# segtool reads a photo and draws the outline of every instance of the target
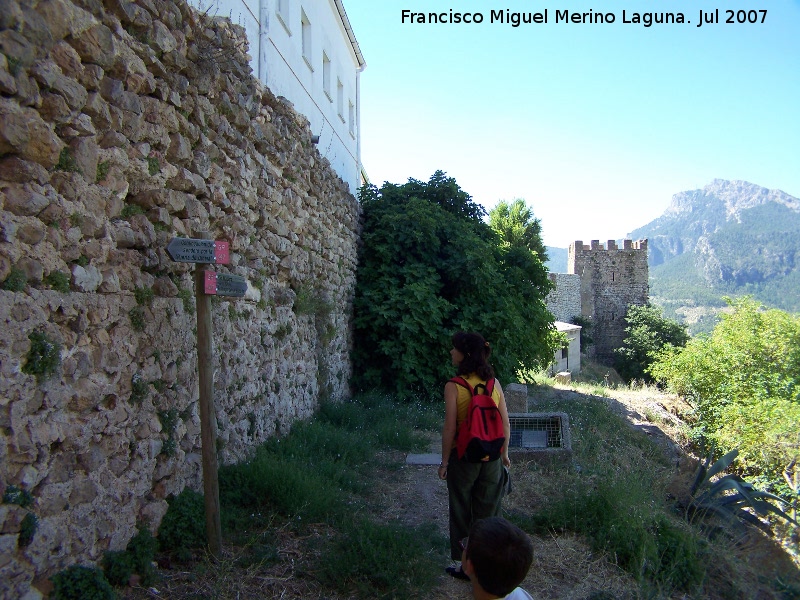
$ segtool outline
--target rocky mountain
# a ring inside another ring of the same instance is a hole
[[[631,232],[628,236],[634,239],[648,238],[652,300],[685,319],[697,307],[723,306],[722,295],[750,294],[770,306],[791,311],[800,311],[800,199],[779,190],[771,190],[743,181],[731,181],[716,179],[702,189],[682,192],[674,195],[671,204],[661,217]]]
[[[714,249],[713,238],[716,233],[747,223],[768,234],[770,229],[776,232],[787,231],[800,211],[800,200],[780,190],[771,190],[743,181],[731,181],[716,179],[702,189],[682,192],[673,196],[671,204],[662,216],[630,233],[632,239],[647,238],[650,251],[650,266],[654,267],[684,253],[698,250],[700,254],[713,254]],[[778,217],[789,216],[791,223],[782,223]],[[740,233],[747,233],[749,226],[738,228]],[[768,222],[771,226],[765,228]]]

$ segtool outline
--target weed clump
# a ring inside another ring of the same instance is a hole
[[[26,490],[21,489],[13,485],[9,485],[4,492],[2,502],[5,504],[14,504],[26,508],[32,505],[33,501],[32,495]]]
[[[67,172],[74,172],[81,173],[81,170],[75,160],[69,147],[64,147],[61,151],[58,161],[54,168],[57,170]]]
[[[145,327],[145,316],[144,311],[142,307],[137,305],[129,311],[129,317],[131,324],[132,329],[136,331],[140,332],[144,331]]]
[[[16,267],[12,267],[9,274],[3,282],[1,286],[3,290],[15,292],[20,292],[24,290],[27,284],[27,277],[24,271]]]
[[[132,378],[132,384],[131,388],[130,401],[136,404],[141,404],[146,399],[149,394],[149,384],[137,373]]]
[[[60,271],[53,271],[43,278],[43,282],[55,290],[62,293],[70,293],[70,276]]]
[[[23,519],[20,526],[20,532],[18,538],[18,547],[26,547],[31,543],[38,527],[38,519],[34,513],[27,513]]]
[[[148,287],[136,287],[134,291],[134,296],[136,301],[138,305],[151,305],[153,301],[155,295],[153,289]]]
[[[54,375],[61,363],[61,347],[57,342],[50,340],[48,336],[43,332],[39,331],[34,331],[29,334],[29,339],[31,343],[31,347],[28,353],[26,361],[22,368],[22,372],[35,376],[39,382],[43,381]]]

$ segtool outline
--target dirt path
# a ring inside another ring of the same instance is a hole
[[[633,578],[613,564],[606,556],[595,553],[580,539],[570,534],[547,537],[532,536],[535,553],[534,563],[523,585],[536,600],[584,600],[588,598],[612,598],[620,600],[637,598],[639,588]],[[446,483],[438,479],[435,466],[414,466],[406,465],[387,479],[381,492],[387,503],[384,518],[399,518],[413,527],[432,521],[445,537],[448,531],[447,513],[448,507]],[[612,398],[603,398],[616,412],[625,416],[632,426],[643,430],[664,448],[665,452],[676,460],[681,451],[665,430],[676,436],[680,428],[680,422],[671,411],[670,404],[678,400],[655,392],[651,395],[638,393],[621,393]],[[431,597],[437,600],[471,598],[470,584],[443,575],[440,585]],[[580,395],[570,387],[556,387],[537,390],[539,401],[554,399],[567,400],[576,398]],[[429,452],[438,452],[440,446],[439,437],[433,434]],[[528,470],[525,462],[517,462],[512,467],[512,472],[524,473]],[[654,425],[648,418],[658,420],[659,426]]]
[[[633,578],[614,564],[612,558],[592,551],[584,541],[573,535],[562,535],[548,537],[532,536],[535,553],[534,563],[523,585],[536,600],[585,600],[589,598],[622,600],[639,598],[639,587]],[[438,479],[435,466],[406,466],[391,476],[381,491],[389,504],[386,508],[385,518],[400,518],[403,522],[414,526],[433,521],[443,536],[448,536],[446,483]],[[663,448],[666,455],[678,464],[683,453],[676,442],[681,436],[681,421],[677,417],[680,400],[653,390],[626,391],[608,390],[609,397],[596,396],[598,401],[606,402],[613,410],[627,419],[631,426],[644,432]],[[567,402],[586,396],[567,386],[539,387],[529,397],[530,411],[535,412],[536,401],[558,400]],[[472,598],[469,584],[443,575],[439,586],[431,597],[437,600]],[[517,461],[512,467],[512,478],[515,470],[520,475],[529,471],[527,463]],[[438,435],[432,435],[430,452],[438,452],[440,443]],[[524,504],[536,506],[535,493],[524,499]]]
[[[533,536],[535,558],[528,577],[523,585],[537,600],[554,599],[573,600],[584,600],[601,591],[612,593],[614,599],[634,598],[638,588],[632,579],[602,556],[597,556],[581,541],[573,536],[562,536],[547,538]],[[443,536],[448,536],[446,482],[438,480],[435,466],[406,466],[394,475],[394,483],[385,485],[384,497],[393,499],[383,515],[387,518],[396,518],[400,515],[403,522],[414,526],[433,521]],[[437,600],[471,598],[471,589],[468,583],[443,575],[439,586],[430,597]],[[524,465],[518,464],[517,469],[523,469]]]

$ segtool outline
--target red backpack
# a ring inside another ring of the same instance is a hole
[[[506,441],[501,414],[491,395],[493,391],[495,380],[491,379],[485,384],[477,384],[474,390],[467,381],[459,376],[449,380],[465,388],[470,392],[471,398],[466,417],[458,429],[456,446],[458,458],[472,463],[493,461],[500,458],[503,447]],[[478,390],[483,387],[482,393]]]

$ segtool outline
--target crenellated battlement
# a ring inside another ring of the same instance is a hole
[[[592,240],[589,245],[583,244],[582,240],[577,240],[571,244],[570,251],[582,252],[597,251],[626,250],[647,250],[647,239],[637,240],[624,239],[622,248],[618,247],[616,240],[608,240],[604,246],[597,240]]]

